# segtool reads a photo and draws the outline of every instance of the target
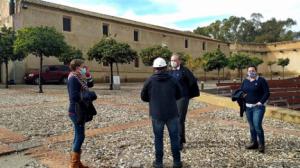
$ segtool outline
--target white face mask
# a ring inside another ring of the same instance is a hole
[[[173,61],[171,61],[171,66],[172,68],[176,68],[177,66],[177,62]]]

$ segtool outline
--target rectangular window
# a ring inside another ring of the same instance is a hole
[[[220,49],[220,44],[218,44],[218,49]]]
[[[104,36],[108,36],[109,34],[109,25],[107,24],[103,24],[102,28],[103,34]]]
[[[188,39],[185,39],[185,48],[188,48]]]
[[[139,31],[138,30],[134,30],[134,41],[139,41]]]
[[[136,58],[134,61],[134,67],[137,68],[139,67],[139,58]]]
[[[71,18],[69,17],[63,17],[63,31],[71,32]]]
[[[202,49],[205,50],[206,50],[206,42],[203,42],[202,45]]]

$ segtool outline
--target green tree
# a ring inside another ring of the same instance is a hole
[[[272,81],[273,72],[272,69],[272,65],[276,64],[276,61],[268,61],[267,66],[268,64],[270,71],[270,75]]]
[[[120,63],[122,64],[131,62],[137,58],[137,52],[135,51],[126,43],[117,42],[116,40],[106,37],[108,38],[104,38],[101,40],[91,48],[88,52],[88,59],[91,60],[95,59],[99,64],[104,63],[109,64],[110,66],[110,70],[111,74],[110,79],[110,90],[113,90],[113,64],[116,63]]]
[[[250,65],[252,65],[256,67],[257,67],[264,62],[263,60],[257,57],[250,57]]]
[[[81,50],[74,48],[76,47],[67,46],[63,53],[58,56],[59,61],[64,63],[64,65],[68,65],[73,59],[80,59],[84,60],[83,55]]]
[[[185,66],[187,66],[188,61],[192,59],[192,56],[183,52],[177,52],[176,54],[178,55],[181,61],[181,64]]]
[[[155,58],[156,59],[157,57],[161,57],[165,59],[166,60],[170,60],[172,53],[167,47],[163,47],[159,45],[156,45],[151,47],[143,49],[142,49],[139,55],[141,58],[143,63],[147,66],[151,66]]]
[[[5,26],[1,28],[0,47],[0,62],[5,64],[5,87],[8,88],[8,65],[9,61],[23,60],[25,58],[25,54],[21,53],[23,52],[15,53],[14,52],[13,48],[16,38],[15,33],[12,29]]]
[[[285,20],[277,20],[273,18],[264,22],[260,21],[263,16],[259,13],[252,13],[250,20],[243,17],[230,16],[229,18],[226,18],[221,21],[217,20],[209,25],[207,26],[195,28],[194,33],[210,37],[220,40],[228,42],[261,42],[259,43],[270,42],[283,41],[296,39],[300,35],[296,32],[290,30],[292,26],[296,25],[295,21],[289,18]]]
[[[181,64],[185,66],[191,70],[192,71],[194,71],[201,67],[202,63],[202,59],[200,57],[194,58],[190,55],[183,52],[177,52],[177,55],[179,55],[181,62]]]
[[[43,57],[57,56],[55,57],[57,57],[63,53],[67,46],[64,40],[64,36],[60,33],[55,30],[55,29],[56,28],[40,26],[42,27],[32,27],[24,28],[22,29],[17,32],[17,38],[14,45],[14,51],[17,53],[26,53],[26,55],[31,54],[35,55],[35,56],[40,58],[39,77],[39,93],[43,93],[42,84],[42,80],[41,76],[43,63]]]
[[[277,65],[281,66],[283,70],[283,80],[284,78],[284,70],[285,66],[287,66],[288,65],[290,60],[288,59],[290,58],[284,58],[286,59],[280,58],[279,58],[277,62]]]
[[[202,66],[202,61],[201,57],[193,58],[191,57],[193,56],[188,55],[186,66],[193,72]]]
[[[220,83],[220,70],[225,67],[226,67],[228,63],[228,59],[227,59],[225,54],[220,51],[222,50],[218,49],[216,51],[212,52],[205,53],[203,56],[203,61],[204,59],[206,63],[206,67],[208,71],[217,70],[218,72],[218,83]]]
[[[265,22],[261,23],[261,29],[258,30],[257,35],[255,38],[255,42],[263,43],[267,43],[281,41],[293,40],[293,32],[290,30],[289,30],[292,26],[296,25],[296,22],[293,20],[289,18],[286,20],[280,20],[278,21],[274,18],[270,19]]]
[[[241,82],[243,79],[243,75],[242,70],[246,68],[247,66],[251,64],[251,59],[248,54],[242,53],[235,53],[231,55],[228,60],[228,67],[233,70],[237,69],[239,73],[240,77]]]
[[[207,65],[207,64],[206,60],[204,60],[202,59],[201,67],[202,67],[204,74],[204,81],[208,80],[207,79],[207,72],[209,72]]]

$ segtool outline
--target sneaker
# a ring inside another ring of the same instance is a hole
[[[254,149],[258,149],[258,143],[253,143],[253,142],[245,147],[247,148],[245,149],[250,149],[248,150]]]

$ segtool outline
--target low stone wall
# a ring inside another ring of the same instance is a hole
[[[284,108],[269,106],[267,106],[265,116],[282,120],[288,122],[300,124],[300,111],[297,111]],[[218,96],[216,95],[201,92],[201,93],[200,97],[197,98],[199,101],[223,107],[230,108],[234,109],[239,110],[239,107],[237,103],[231,101],[231,98]]]

